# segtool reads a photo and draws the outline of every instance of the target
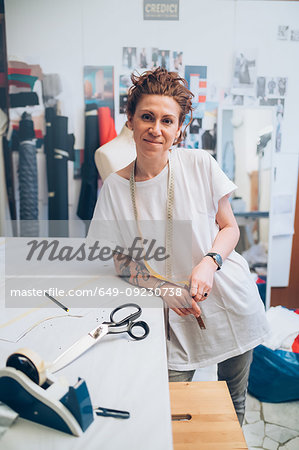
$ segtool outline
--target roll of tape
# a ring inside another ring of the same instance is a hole
[[[47,378],[46,373],[46,367],[45,363],[38,354],[34,351],[28,348],[21,348],[9,356],[5,366],[12,367],[24,373],[33,381],[40,386],[44,384]]]

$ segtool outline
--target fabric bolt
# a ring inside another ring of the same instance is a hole
[[[97,113],[98,107],[96,103],[92,102],[90,103],[86,103],[85,106],[85,111],[86,113],[90,112],[94,115],[98,114]]]
[[[31,90],[30,86],[16,86],[15,84],[11,85],[10,83],[9,88],[9,93],[11,94],[15,94],[23,92],[31,92]]]
[[[97,199],[97,192],[98,172],[94,160],[94,155],[96,150],[99,146],[99,140],[98,119],[97,110],[86,111],[85,120],[85,134],[84,157],[84,162],[81,169],[81,175],[82,181],[77,212],[78,217],[86,221],[91,220]]]
[[[111,116],[111,112],[109,107],[99,107],[98,110],[99,133],[99,138],[100,146],[104,145],[105,144],[115,138],[117,135],[113,118]]]
[[[170,338],[167,342],[168,360],[168,368],[174,370],[191,370],[217,363],[246,352],[261,343],[269,332],[263,304],[260,298],[257,287],[251,276],[246,260],[233,250],[225,260],[221,270],[215,273],[213,287],[207,299],[200,304],[206,329],[200,329],[194,315],[180,316],[169,310]],[[174,236],[173,243],[173,282],[188,280],[191,270],[211,249],[215,238],[219,230],[216,220],[219,200],[236,189],[236,185],[227,178],[213,157],[203,150],[191,150],[178,148],[172,151],[172,163],[174,174],[174,192],[173,225],[182,220],[190,224],[186,232],[180,232],[179,239]],[[136,236],[136,228],[132,227],[134,223],[134,215],[130,196],[129,181],[114,173],[106,179],[99,196],[89,234],[92,239],[98,239],[97,221],[114,221],[119,227],[122,240],[118,244],[127,248],[132,245],[132,236]],[[160,220],[165,222],[167,194],[168,166],[166,166],[157,176],[149,180],[136,183],[136,193],[140,223],[149,222],[152,230]],[[165,261],[152,260],[151,268],[161,275],[165,277]],[[150,234],[142,223],[141,228],[143,238],[150,239]],[[188,248],[192,247],[188,256]],[[191,238],[192,245],[188,244]]]
[[[34,130],[33,121],[31,115],[25,112],[22,116],[21,120],[19,124],[19,140],[20,142],[28,140],[31,140],[35,138],[35,134]]]
[[[40,65],[36,64],[28,64],[24,62],[12,60],[11,60],[9,61],[8,62],[8,68],[28,69],[29,68],[32,76],[35,76],[41,80],[43,79],[43,74]]]
[[[21,92],[31,92],[32,90],[32,88],[30,84],[22,81],[14,80],[8,80],[9,89],[11,89],[13,87],[19,88],[23,88],[25,90],[21,90]]]
[[[51,221],[54,220],[55,214],[55,202],[54,198],[55,192],[55,183],[54,160],[54,146],[53,125],[56,112],[55,108],[49,108],[49,107],[45,109],[46,129],[46,133],[44,141],[46,158],[47,185],[48,187],[48,220],[50,221],[49,228],[49,236],[52,236],[51,229]]]
[[[2,141],[3,145],[3,151],[5,167],[6,183],[6,187],[8,199],[10,217],[12,221],[13,236],[17,236],[17,228],[16,221],[17,217],[16,208],[15,195],[14,182],[13,167],[12,154],[12,150],[10,147],[6,136],[4,136]]]
[[[37,171],[36,148],[34,140],[35,136],[34,132],[33,123],[29,114],[23,113],[20,123],[19,136],[20,141],[19,150],[19,166],[18,170],[20,198],[20,236],[39,236],[38,215],[38,176]]]
[[[14,82],[18,82],[25,83],[31,87],[32,90],[34,86],[34,85],[38,78],[30,75],[18,74],[13,73],[15,74],[9,74],[8,76],[8,80]]]
[[[68,236],[68,168],[67,170],[69,154],[68,123],[68,117],[55,115],[53,119],[53,166],[54,196],[52,214],[51,220],[54,220],[54,228],[51,229],[51,235],[58,236]]]
[[[10,102],[10,107],[12,108],[30,106],[38,105],[39,103],[38,95],[34,92],[22,92],[24,93],[13,94],[9,94]]]
[[[8,75],[17,74],[27,75],[31,75],[31,69],[29,68],[14,68],[8,67],[7,71],[8,73]]]
[[[8,120],[7,116],[4,111],[0,110],[0,236],[5,236],[6,226],[5,220],[6,216],[6,208],[8,203],[7,198],[6,182],[5,171],[4,157],[3,150],[3,136],[6,132]]]

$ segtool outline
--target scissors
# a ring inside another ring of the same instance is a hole
[[[127,303],[116,308],[110,313],[110,322],[104,322],[78,340],[46,368],[52,373],[54,373],[58,371],[75,360],[107,334],[128,333],[131,338],[135,340],[141,340],[147,337],[150,330],[148,324],[143,321],[135,321],[135,319],[139,318],[142,312],[141,308],[139,305],[132,303]]]

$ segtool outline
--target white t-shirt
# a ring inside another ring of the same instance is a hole
[[[261,343],[269,331],[263,304],[260,298],[257,287],[250,274],[247,262],[241,255],[234,251],[224,260],[221,271],[216,271],[212,290],[207,299],[200,303],[202,314],[206,329],[202,331],[193,315],[181,317],[171,310],[169,315],[170,331],[170,340],[167,340],[168,362],[169,369],[178,370],[190,370],[216,363],[245,352]],[[186,229],[179,236],[175,233],[174,241],[173,282],[188,278],[192,267],[199,263],[205,254],[211,249],[219,228],[215,220],[220,199],[236,189],[235,184],[230,181],[213,158],[204,150],[174,149],[171,158],[174,175],[174,200],[173,215],[176,232]],[[101,190],[94,214],[94,220],[112,221],[118,226],[120,235],[113,241],[128,247],[132,242],[132,233],[124,229],[126,220],[132,230],[135,221],[130,193],[129,181],[114,173],[107,178]],[[136,183],[136,193],[138,213],[141,225],[143,238],[149,238],[155,227],[160,240],[165,238],[165,228],[168,174],[168,165],[157,176],[149,180]],[[151,267],[164,276],[165,262],[150,261]],[[96,232],[92,230],[93,237]]]

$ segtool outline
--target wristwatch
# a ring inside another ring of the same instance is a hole
[[[217,266],[217,270],[220,270],[222,266],[222,262],[223,263],[221,255],[217,253],[209,252],[211,253],[208,253],[204,256],[208,256],[212,258],[218,267]]]

